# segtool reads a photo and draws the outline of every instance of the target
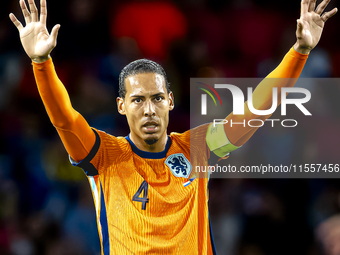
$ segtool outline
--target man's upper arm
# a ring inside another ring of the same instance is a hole
[[[78,115],[73,123],[70,123],[70,126],[66,129],[55,127],[69,155],[77,162],[82,161],[90,152],[95,144],[96,138],[95,134],[86,121],[83,116],[78,113]]]
[[[240,147],[238,147],[232,144],[228,138],[225,132],[223,124],[218,124],[211,123],[208,128],[206,136],[206,141],[209,148],[211,152],[213,152],[218,158],[224,157],[230,153],[231,152]]]

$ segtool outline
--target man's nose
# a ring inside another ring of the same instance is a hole
[[[149,100],[147,100],[146,102],[145,100],[144,107],[144,115],[147,116],[154,116],[155,114],[155,107],[153,103]]]

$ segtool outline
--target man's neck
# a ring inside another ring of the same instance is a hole
[[[149,144],[145,141],[138,137],[135,137],[131,134],[129,135],[130,139],[135,145],[138,149],[143,151],[150,152],[160,152],[164,151],[165,148],[167,143],[168,137],[165,132],[160,139],[153,144]]]

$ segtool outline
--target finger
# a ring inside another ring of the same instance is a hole
[[[29,5],[30,9],[31,17],[33,22],[38,22],[38,11],[36,6],[34,0],[28,0]]]
[[[31,16],[27,8],[24,0],[20,0],[20,6],[22,10],[25,20],[26,24],[30,23],[31,21]]]
[[[301,3],[301,16],[306,13],[307,13],[308,9],[308,0],[302,0]]]
[[[40,22],[44,24],[46,27],[47,13],[47,5],[46,0],[41,0],[40,3],[40,9],[41,7],[40,14]]]
[[[321,19],[325,22],[331,17],[335,15],[337,13],[338,9],[336,8],[332,9],[331,11],[324,13],[321,17]]]
[[[329,3],[331,1],[329,0],[323,0],[318,6],[315,12],[320,15],[321,15],[321,14],[325,9]]]
[[[315,10],[316,2],[316,0],[310,0],[309,3],[309,7],[308,12],[311,12]]]
[[[20,32],[23,27],[20,21],[18,21],[18,20],[15,16],[14,14],[10,13],[9,16],[14,25],[16,26],[19,31]]]
[[[54,26],[51,32],[50,37],[49,39],[52,46],[55,47],[56,45],[57,38],[58,32],[60,28],[60,25],[58,24]]]

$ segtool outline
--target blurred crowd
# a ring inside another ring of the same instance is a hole
[[[57,73],[69,92],[74,108],[79,111],[92,126],[118,136],[125,136],[129,132],[125,117],[118,115],[115,102],[118,89],[118,77],[121,69],[132,60],[145,57],[156,61],[162,65],[166,71],[175,97],[175,110],[171,112],[168,132],[185,132],[190,126],[188,115],[190,102],[190,77],[264,77],[279,64],[284,55],[294,43],[296,23],[300,10],[300,1],[238,0],[111,1],[107,0],[48,0],[48,30],[56,24],[61,24],[57,47],[51,52]],[[54,255],[101,254],[92,195],[85,176],[81,169],[72,167],[68,160],[68,156],[54,128],[49,120],[36,88],[31,63],[21,46],[17,30],[7,16],[12,11],[24,24],[18,1],[6,0],[1,2],[0,21],[0,255],[28,255],[41,254]],[[307,254],[312,255],[327,254],[331,255],[340,254],[340,180],[334,179],[212,179],[210,181],[210,212],[217,253],[221,255]],[[338,163],[340,119],[340,85],[324,86],[317,84],[309,84],[311,93],[318,96],[317,104],[311,105],[312,120],[287,132],[282,132],[278,129],[260,129],[249,142],[226,162],[237,165],[255,162],[276,164],[305,163]],[[320,43],[311,54],[301,77],[323,78],[340,77],[340,37],[338,33],[340,13],[328,21]],[[338,5],[339,1],[333,0],[328,9]]]

